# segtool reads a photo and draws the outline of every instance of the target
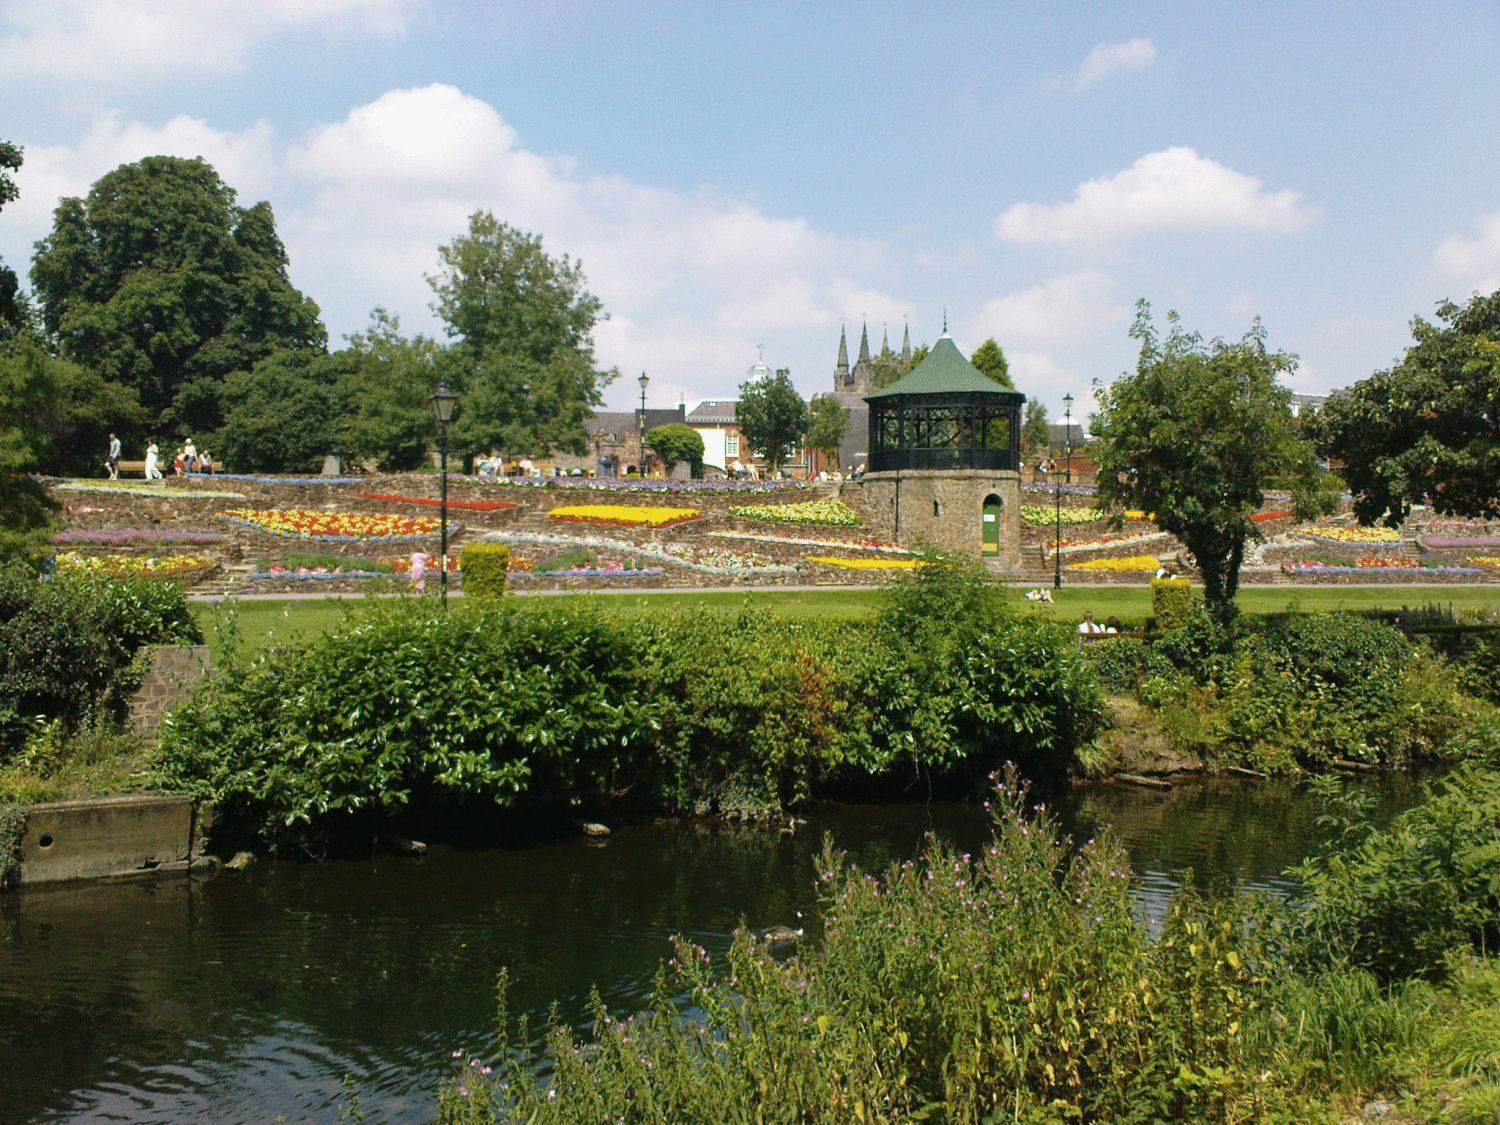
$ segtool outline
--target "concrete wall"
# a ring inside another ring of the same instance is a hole
[[[201,833],[194,801],[184,796],[133,794],[40,804],[29,809],[21,839],[19,881],[22,886],[87,879],[187,870],[198,856]]]
[[[914,470],[910,471],[871,473],[862,479],[864,507],[890,535],[906,546],[923,540],[965,557],[981,559],[983,543],[982,518],[984,499],[993,493],[1002,501],[999,564],[1009,569],[1020,569],[1020,478],[1016,471]]]
[[[166,713],[187,698],[212,667],[212,658],[207,645],[159,645],[145,647],[142,651],[150,663],[140,686],[130,702],[127,727],[136,733],[149,734],[159,726]]]

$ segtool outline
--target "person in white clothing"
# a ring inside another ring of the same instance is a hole
[[[195,472],[197,469],[198,454],[193,440],[189,436],[183,448],[183,458],[186,472],[191,473]]]
[[[1079,625],[1077,630],[1080,635],[1092,635],[1101,634],[1105,631],[1100,625],[1095,622],[1091,611],[1085,611],[1082,622]]]
[[[145,480],[162,480],[162,474],[159,468],[159,450],[154,440],[149,442],[146,450],[144,472]]]

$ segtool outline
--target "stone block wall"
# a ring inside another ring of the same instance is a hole
[[[207,645],[157,645],[143,647],[137,658],[150,661],[140,686],[130,702],[127,726],[131,731],[141,734],[150,734],[159,726],[166,713],[187,698],[212,667],[212,658]]]
[[[1001,500],[999,563],[1012,570],[1021,567],[1020,474],[1010,471],[943,470],[912,470],[867,474],[862,480],[863,506],[894,539],[908,546],[923,540],[967,558],[981,559],[983,544],[983,504],[992,493]]]

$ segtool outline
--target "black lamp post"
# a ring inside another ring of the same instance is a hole
[[[1071,452],[1072,448],[1071,431],[1071,408],[1073,401],[1071,394],[1066,394],[1063,400],[1065,407],[1065,432],[1067,443],[1066,475],[1067,483],[1071,484]]]
[[[1061,586],[1060,547],[1061,531],[1060,508],[1060,490],[1061,474],[1056,470],[1055,462],[1050,466],[1054,482],[1055,518],[1054,575],[1054,589],[1060,590]]]
[[[640,445],[640,453],[638,465],[638,472],[643,478],[646,474],[646,446],[645,427],[646,405],[646,391],[649,381],[647,374],[643,371],[637,380],[640,387],[640,406],[638,412],[638,433]]]
[[[448,428],[458,396],[441,381],[430,398],[440,429],[440,514],[441,536],[440,567],[441,597],[444,610],[447,606],[448,578],[447,479],[448,447]]]

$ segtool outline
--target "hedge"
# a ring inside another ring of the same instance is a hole
[[[467,544],[462,547],[460,561],[465,597],[479,599],[499,598],[505,593],[509,554],[509,549],[506,545],[488,542]]]

